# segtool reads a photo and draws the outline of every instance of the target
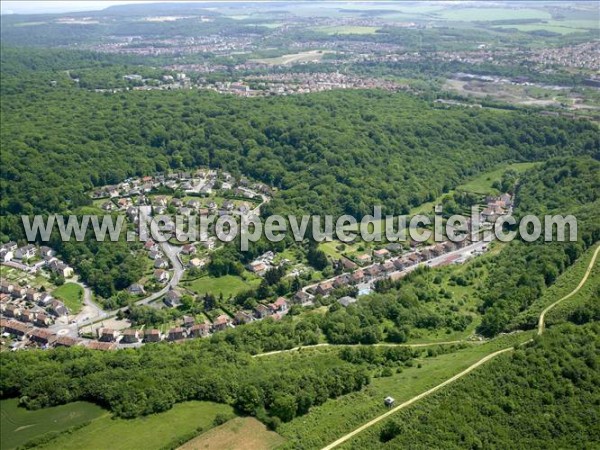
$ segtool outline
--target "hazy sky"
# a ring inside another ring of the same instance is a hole
[[[25,1],[21,1],[1,0],[0,5],[1,14],[25,14],[48,13],[57,13],[81,11],[96,10],[100,10],[113,5],[133,3],[137,3],[131,0],[115,1]],[[142,1],[139,3],[152,3],[149,1]]]

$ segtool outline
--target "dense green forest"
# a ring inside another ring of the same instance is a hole
[[[597,127],[587,122],[543,117],[522,112],[447,110],[436,110],[425,101],[403,94],[392,94],[374,91],[325,93],[317,95],[252,99],[242,99],[201,92],[135,92],[112,94],[89,92],[67,84],[28,83],[25,88],[8,89],[20,83],[20,73],[27,77],[26,69],[2,77],[1,135],[4,151],[0,185],[2,211],[10,214],[57,213],[87,203],[86,191],[95,185],[119,182],[128,176],[202,165],[225,168],[237,174],[243,173],[278,187],[282,191],[270,205],[272,210],[366,214],[376,204],[382,204],[388,213],[406,213],[410,207],[432,200],[466,178],[503,161],[528,161],[563,155],[598,153]]]
[[[482,291],[483,304],[481,308],[484,315],[480,330],[484,334],[490,336],[504,330],[514,316],[527,309],[536,298],[568,267],[589,247],[600,239],[600,162],[589,158],[583,159],[557,159],[549,161],[542,166],[531,170],[522,175],[521,180],[516,191],[515,217],[518,219],[527,214],[535,214],[541,217],[546,214],[574,215],[577,219],[578,242],[543,242],[543,235],[536,242],[528,243],[518,240],[510,243],[491,264],[490,272]]]
[[[382,425],[361,435],[348,448],[476,448],[596,448],[600,443],[598,386],[600,382],[600,373],[598,368],[600,341],[600,323],[590,323],[580,327],[565,325],[548,330],[542,337],[537,337],[532,345],[517,349],[511,355],[501,355],[473,373],[441,391],[396,414]]]

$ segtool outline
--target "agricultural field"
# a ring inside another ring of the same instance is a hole
[[[178,404],[168,411],[161,413],[129,420],[113,418],[107,413],[96,419],[90,424],[70,434],[61,436],[41,448],[61,450],[76,449],[98,449],[109,448],[113,450],[127,450],[136,448],[157,449],[169,446],[183,436],[211,428],[217,415],[233,416],[233,409],[227,405],[208,402],[193,401]]]
[[[491,8],[487,7],[475,8],[455,7],[457,8],[449,8],[435,13],[436,17],[444,20],[455,21],[487,21],[508,20],[517,19],[521,20],[528,19],[551,19],[550,13],[541,9],[521,8]]]
[[[181,446],[178,450],[223,450],[228,449],[251,450],[257,449],[266,450],[277,448],[285,442],[284,438],[276,433],[267,429],[265,425],[260,422],[256,419],[251,417],[246,417],[242,418],[238,417],[231,420],[195,438]]]
[[[72,427],[78,426],[107,414],[105,410],[91,403],[83,402],[75,402],[64,405],[32,411],[18,406],[18,399],[9,399],[0,401],[1,449],[8,450],[21,446],[31,439],[37,438],[47,433],[64,431]]]
[[[376,27],[364,26],[324,26],[322,27],[317,27],[313,28],[314,31],[321,32],[331,35],[336,35],[359,34],[373,34],[377,32],[380,28]]]
[[[75,283],[66,283],[59,287],[52,292],[52,295],[56,298],[63,301],[72,314],[76,314],[82,309],[84,291],[82,287]]]

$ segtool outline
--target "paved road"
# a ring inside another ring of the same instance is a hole
[[[395,407],[335,441],[321,450],[329,450],[343,443],[370,427],[400,410],[433,393],[462,377],[466,375],[478,367],[501,354],[512,351],[515,347],[511,346],[497,351],[490,354],[481,359],[463,371],[456,375],[428,390]],[[586,282],[594,266],[600,250],[599,244],[594,253],[585,273],[577,287],[572,291],[544,309],[540,315],[538,323],[538,335],[542,335],[545,328],[545,315],[553,308],[561,302],[569,298],[578,292]],[[523,345],[532,341],[528,339]]]

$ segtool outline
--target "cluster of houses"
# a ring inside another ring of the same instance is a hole
[[[247,270],[259,276],[263,276],[267,271],[277,266],[274,261],[275,259],[275,253],[272,251],[268,251],[255,259],[246,266]],[[289,263],[289,260],[283,260],[278,264],[284,264]]]
[[[356,259],[361,265],[371,264],[357,269],[357,264],[343,257],[340,264],[349,271],[306,289],[307,292],[299,291],[294,295],[294,300],[300,303],[307,303],[310,299],[310,294],[314,295],[327,296],[336,289],[374,281],[378,279],[388,277],[395,273],[400,272],[419,263],[464,247],[471,241],[467,238],[459,242],[446,241],[405,255],[392,258],[392,252],[386,248],[374,250],[372,256],[367,254],[359,255]],[[374,260],[379,262],[370,264]]]
[[[511,194],[505,193],[497,197],[490,196],[486,198],[486,206],[480,214],[481,220],[483,222],[493,223],[501,216],[506,215],[511,213],[513,204]]]
[[[71,277],[74,273],[73,269],[55,256],[56,252],[47,246],[42,246],[38,247],[33,244],[29,244],[19,247],[16,242],[11,241],[0,246],[0,262],[18,269],[31,272],[35,272],[43,266],[58,276],[65,278]],[[30,260],[36,260],[33,264]]]
[[[101,328],[97,330],[98,343],[112,344],[112,348],[105,345],[103,349],[116,349],[119,344],[133,344],[150,343],[163,341],[176,342],[187,339],[207,337],[213,333],[222,331],[237,325],[241,325],[269,317],[280,318],[288,312],[288,304],[285,298],[281,297],[274,302],[267,305],[260,304],[252,311],[237,311],[232,319],[228,314],[222,314],[216,317],[212,323],[207,322],[197,323],[192,316],[183,316],[181,325],[169,329],[165,334],[154,328],[143,331],[132,328],[119,331],[109,328]],[[168,306],[177,306],[179,300],[175,291],[171,290],[164,300]]]
[[[15,319],[25,323],[31,323],[41,327],[46,327],[54,323],[54,318],[64,317],[69,315],[69,310],[61,301],[54,298],[49,294],[30,287],[23,286],[9,280],[2,280],[0,283],[0,311],[3,316]]]
[[[11,335],[18,338],[18,343],[24,344],[24,346],[41,347],[69,347],[77,345],[87,345],[92,348],[93,341],[86,342],[85,340],[68,336],[60,336],[47,329],[38,327],[34,324],[6,318],[0,318],[0,329],[4,335]]]

